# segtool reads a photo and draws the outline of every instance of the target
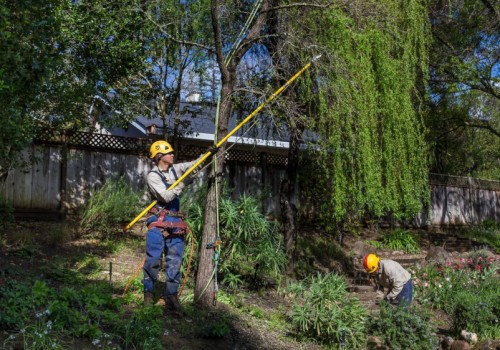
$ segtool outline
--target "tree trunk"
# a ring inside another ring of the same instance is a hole
[[[295,248],[297,236],[297,208],[292,202],[296,192],[296,185],[298,174],[299,150],[303,129],[301,128],[295,128],[291,130],[290,141],[290,146],[288,154],[288,159],[286,175],[285,179],[282,181],[280,191],[280,206],[284,233],[285,253],[288,258],[287,273],[292,273],[297,257],[297,253]]]
[[[194,295],[195,302],[203,308],[210,308],[214,306],[215,297],[214,272],[213,249],[207,249],[207,244],[213,243],[217,238],[217,202],[221,192],[222,176],[225,162],[222,155],[226,145],[222,145],[218,153],[219,157],[213,169],[213,173],[209,183],[208,193],[205,210],[205,223],[202,235],[202,243],[200,249],[200,257]],[[226,62],[223,53],[223,45],[221,29],[219,25],[219,5],[217,0],[212,0],[211,4],[212,24],[214,35],[216,57],[221,76],[220,113],[217,134],[217,140],[222,140],[228,133],[228,127],[231,110],[231,95],[234,91],[237,67],[242,58],[251,46],[249,43],[253,42],[259,35],[265,23],[268,1],[264,0],[261,5],[262,12],[252,24],[245,38],[237,48],[233,55],[232,59]]]
[[[209,186],[206,204],[205,219],[199,256],[200,256],[196,279],[194,299],[196,303],[205,308],[209,308],[215,305],[216,298],[215,289],[215,282],[214,280],[216,267],[214,257],[215,252],[213,248],[207,248],[208,245],[215,242],[217,238],[217,199],[219,198],[221,187],[221,176],[212,176],[209,181]],[[213,173],[218,174],[222,173],[223,162],[219,161],[213,169]]]

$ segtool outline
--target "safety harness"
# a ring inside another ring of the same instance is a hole
[[[183,212],[179,210],[180,201],[177,196],[175,199],[168,203],[164,203],[158,202],[158,204],[150,210],[150,216],[147,221],[147,225],[148,229],[157,228],[161,230],[163,236],[166,237],[185,235],[188,229],[188,225],[182,220],[186,217]],[[161,172],[154,170],[149,171],[159,175],[167,189],[171,186],[164,175]],[[176,180],[179,179],[173,167],[171,169]]]

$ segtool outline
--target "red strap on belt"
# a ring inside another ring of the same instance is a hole
[[[164,229],[172,229],[176,228],[180,231],[172,233],[176,235],[181,235],[185,234],[188,227],[188,226],[185,222],[181,221],[176,222],[168,221],[164,221],[166,215],[167,216],[171,216],[178,217],[170,214],[178,214],[177,212],[173,212],[163,209],[161,211],[157,221],[152,223],[148,225],[148,229],[156,228],[156,227]],[[179,214],[183,215],[182,212]]]
[[[163,222],[157,221],[148,225],[148,229],[151,229],[156,227],[165,229],[170,228],[180,228],[178,229],[186,230],[188,226],[185,222],[177,222],[165,221]],[[184,234],[185,232],[180,233],[182,232],[177,233],[176,231],[176,234]]]

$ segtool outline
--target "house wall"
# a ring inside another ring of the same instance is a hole
[[[142,140],[138,141],[139,146],[126,142],[122,138],[114,139],[110,136],[105,142],[112,142],[105,147],[93,138],[88,138],[87,146],[83,146],[85,137],[78,137],[76,142],[67,148],[61,144],[46,142],[40,143],[25,151],[25,155],[33,154],[36,160],[28,166],[10,171],[4,182],[0,183],[0,196],[12,204],[18,213],[72,213],[85,203],[86,198],[103,185],[107,179],[124,177],[134,190],[146,192],[145,178],[152,165],[150,161],[144,154],[138,156],[136,151],[148,142]],[[422,213],[415,221],[416,226],[432,225],[437,226],[478,224],[486,220],[500,222],[500,182],[479,180],[463,177],[455,177],[431,174],[430,179],[431,201],[430,208]],[[265,149],[253,149],[248,150],[233,148],[225,153],[226,162],[225,178],[237,197],[244,193],[261,198],[265,214],[280,217],[279,192],[280,184],[285,175],[286,155],[266,153]],[[176,145],[178,161],[191,160],[204,153],[209,146],[183,141]],[[112,152],[112,145],[117,146],[117,152]],[[134,151],[127,151],[125,144],[128,147]]]

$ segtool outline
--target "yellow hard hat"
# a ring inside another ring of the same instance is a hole
[[[374,254],[369,254],[364,257],[364,259],[363,263],[365,270],[369,273],[374,273],[378,268],[378,264],[380,259]]]
[[[154,159],[158,153],[165,154],[169,154],[167,153],[175,152],[174,151],[171,145],[167,142],[163,140],[161,140],[153,143],[150,148],[149,157],[152,159]]]

